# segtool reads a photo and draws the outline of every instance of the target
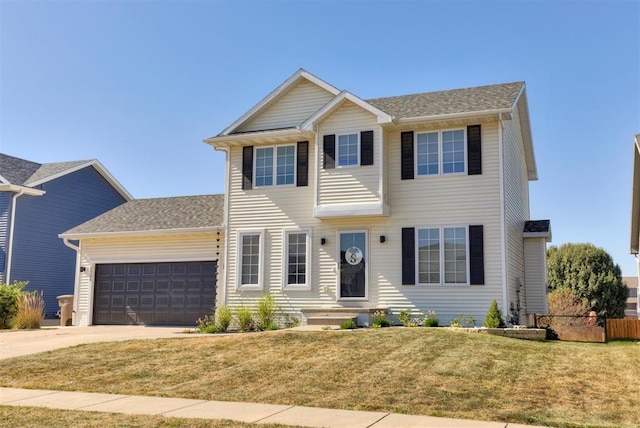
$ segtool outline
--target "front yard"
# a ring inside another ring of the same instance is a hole
[[[565,427],[588,426],[640,426],[640,386],[636,368],[640,366],[640,346],[634,342],[615,342],[607,344],[592,344],[557,342],[532,342],[440,329],[416,328],[391,328],[316,332],[289,331],[205,336],[197,338],[149,340],[85,345],[32,356],[0,361],[0,386],[255,402],[415,414],[526,423]]]

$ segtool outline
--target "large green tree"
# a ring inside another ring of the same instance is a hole
[[[550,289],[556,289],[565,288],[569,289],[579,298],[584,299],[589,307],[600,315],[616,318],[624,317],[624,313],[629,290],[622,281],[620,268],[606,251],[591,244],[573,244],[569,243],[559,247],[551,246],[547,252],[547,279]]]

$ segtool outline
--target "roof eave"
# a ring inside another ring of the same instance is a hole
[[[640,172],[640,133],[634,137],[634,154],[633,163],[632,186],[632,196],[631,219],[630,254],[640,254]]]
[[[314,129],[314,125],[328,115],[344,101],[347,100],[353,103],[372,114],[376,116],[378,124],[392,123],[392,116],[374,106],[351,93],[347,91],[342,91],[301,124],[300,129],[304,131],[311,131]]]
[[[32,196],[40,196],[46,193],[44,190],[35,189],[30,187],[21,186],[10,184],[0,184],[0,191],[4,191],[17,193],[21,193],[25,195]]]
[[[523,139],[525,154],[525,160],[527,167],[527,172],[529,181],[538,181],[538,174],[533,145],[530,121],[527,97],[526,94],[526,86],[524,82],[521,88],[513,103],[511,111],[515,111],[517,108],[521,131]]]
[[[489,110],[469,112],[464,112],[454,113],[435,115],[399,118],[394,120],[395,123],[400,124],[409,124],[423,122],[437,121],[458,119],[473,118],[485,116],[495,116],[499,118],[500,114],[506,115],[511,113],[511,109],[492,109],[494,110]]]
[[[216,136],[204,139],[203,142],[212,146],[215,148],[224,148],[239,144],[243,141],[249,139],[256,139],[272,137],[296,137],[304,134],[304,131],[296,127],[295,128],[291,128],[275,130],[269,130],[235,134],[223,136]]]
[[[188,228],[164,229],[124,231],[102,232],[92,232],[80,233],[66,232],[58,235],[59,238],[64,239],[82,240],[83,239],[109,238],[128,237],[141,237],[146,236],[169,235],[208,233],[224,232],[224,228],[223,224],[218,226]]]

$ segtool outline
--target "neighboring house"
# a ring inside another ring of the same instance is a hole
[[[78,272],[75,283],[73,325],[84,326],[94,324],[125,324],[194,325],[198,318],[211,313],[215,300],[218,260],[223,253],[224,235],[223,217],[224,195],[208,195],[132,200],[109,211],[60,235],[66,244],[76,249],[78,256]]]
[[[638,278],[640,277],[640,189],[640,134],[637,134],[634,139],[633,177],[632,178],[632,200],[631,223],[630,246],[630,253],[634,255],[638,264]],[[635,292],[631,287],[632,281],[627,282],[630,292],[627,304],[629,305],[629,300],[634,297],[637,303],[637,286],[638,280],[637,278],[635,283],[636,287]],[[640,306],[636,305],[636,317],[640,318]],[[631,312],[629,306],[627,306],[627,313]]]
[[[302,313],[307,323],[329,318],[327,314],[355,314],[365,324],[374,310],[383,309],[395,314],[404,309],[435,310],[444,324],[460,313],[474,316],[480,324],[494,298],[511,321],[524,323],[525,314],[546,312],[546,243],[552,239],[549,220],[530,221],[528,181],[538,180],[524,82],[365,100],[339,89],[300,69],[220,134],[204,141],[226,154],[225,267],[219,279],[217,303],[235,307],[254,304],[264,293],[271,293],[282,311]]]
[[[638,305],[638,277],[623,277],[622,280],[627,286],[629,290],[629,295],[626,302],[625,317],[640,318],[640,311]]]
[[[131,195],[122,186],[97,160],[89,160],[41,164],[0,153],[0,270],[3,282],[28,281],[27,291],[40,290],[44,295],[46,317],[54,317],[59,308],[56,296],[73,293],[74,271],[76,264],[76,255],[58,238],[58,234],[90,219],[131,199]]]

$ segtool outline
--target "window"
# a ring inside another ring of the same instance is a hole
[[[431,175],[461,173],[465,173],[465,146],[465,133],[463,129],[422,133],[417,134],[416,143],[416,151],[417,175]]]
[[[418,284],[468,284],[468,268],[467,227],[442,227],[440,228],[423,228],[417,229],[417,254]]]
[[[256,187],[272,186],[274,183],[274,174],[275,176],[275,185],[292,185],[295,181],[295,145],[284,146],[257,148],[255,152],[255,183]]]
[[[238,277],[238,283],[239,287],[248,288],[262,288],[262,265],[263,243],[264,232],[260,231],[247,231],[238,233],[238,264],[239,268]]]
[[[348,166],[359,165],[359,161],[358,157],[359,151],[359,147],[358,134],[348,134],[344,135],[338,135],[338,166]]]
[[[285,262],[284,271],[284,287],[291,289],[309,289],[308,274],[308,270],[310,263],[310,244],[310,233],[307,231],[296,230],[294,231],[285,231],[284,234],[285,239],[284,244],[284,258]]]

